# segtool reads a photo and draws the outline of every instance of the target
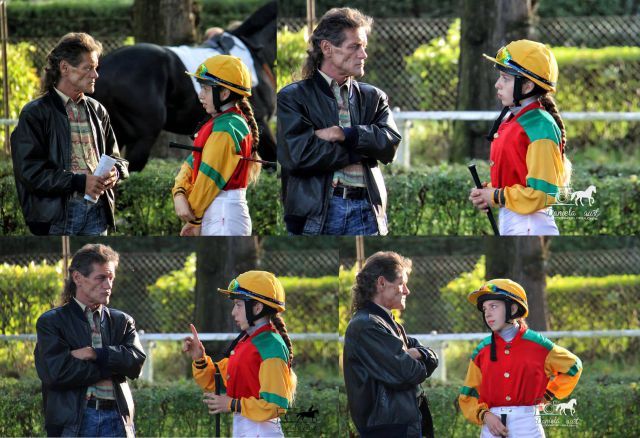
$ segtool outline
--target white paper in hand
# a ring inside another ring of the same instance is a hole
[[[94,173],[95,176],[105,176],[109,174],[111,169],[116,164],[116,159],[113,158],[103,153],[98,164]],[[84,199],[91,202],[96,203],[98,200],[98,198],[93,198],[87,194],[85,194]]]

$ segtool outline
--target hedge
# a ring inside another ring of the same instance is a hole
[[[87,32],[95,36],[104,37],[129,35],[133,34],[132,8],[134,0],[102,0],[98,2],[83,0],[62,0],[39,2],[14,0],[8,3],[8,22],[9,34],[14,38],[55,37],[60,37],[70,31],[68,23],[73,23],[75,30]],[[202,32],[212,26],[227,27],[232,21],[243,20],[267,1],[265,0],[245,0],[240,2],[235,0],[198,0],[197,5],[200,14],[199,27]]]
[[[640,393],[637,382],[605,382],[581,381],[570,397],[577,400],[575,417],[561,417],[564,422],[568,418],[578,419],[577,427],[546,427],[546,434],[551,438],[567,438],[577,436],[623,438],[640,435],[640,422],[636,421],[640,413]],[[136,406],[136,431],[138,436],[210,436],[214,429],[214,419],[206,413],[201,401],[201,392],[191,380],[157,384],[133,383],[133,395]],[[317,381],[306,383],[303,376],[299,376],[300,381],[294,410],[306,410],[312,405],[319,410],[319,416],[316,423],[307,422],[296,423],[295,411],[283,421],[285,436],[317,437],[345,437],[355,430],[349,419],[344,386],[323,385]],[[41,409],[40,382],[36,380],[0,379],[0,391],[7,396],[0,398],[0,436],[44,436]],[[427,382],[424,387],[429,398],[436,436],[477,437],[480,431],[479,427],[466,421],[455,406],[459,388],[458,384],[443,384],[430,386]],[[222,415],[222,435],[229,435],[230,419],[228,415]]]
[[[443,164],[438,166],[423,166],[405,170],[392,166],[384,168],[389,201],[387,213],[391,235],[479,235],[492,233],[485,215],[474,209],[468,199],[468,193],[473,185],[466,165]],[[571,185],[574,190],[583,190],[593,183],[597,188],[593,208],[572,208],[578,217],[556,218],[561,235],[636,235],[640,229],[640,184],[637,167],[633,162],[575,168]],[[116,210],[117,235],[178,235],[180,223],[174,212],[170,191],[175,173],[180,165],[177,161],[150,160],[144,171],[135,174],[118,186]],[[280,181],[274,173],[263,172],[257,185],[249,187],[248,200],[254,235],[285,235],[280,199]],[[0,164],[0,218],[2,227],[0,235],[23,235],[27,233],[17,202],[11,163]],[[489,180],[488,164],[478,161],[478,169],[482,180]],[[598,216],[590,219],[581,217],[584,213],[598,209]]]
[[[132,390],[136,409],[135,422],[137,436],[184,436],[201,437],[212,436],[215,429],[215,417],[208,414],[202,401],[202,390],[191,379],[150,384],[142,381],[133,381]],[[283,428],[286,436],[338,436],[337,401],[338,393],[336,387],[330,383],[322,384],[311,378],[307,379],[304,375],[299,375],[296,399],[293,407],[283,420]],[[0,399],[0,436],[44,436],[40,382],[33,379],[0,379],[0,392],[4,395]],[[308,420],[297,421],[296,413],[309,409],[313,404],[319,411],[315,424]],[[222,436],[231,436],[231,428],[232,420],[230,415],[222,415],[221,428]]]

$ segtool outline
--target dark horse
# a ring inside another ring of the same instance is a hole
[[[185,73],[186,68],[175,53],[164,47],[144,43],[117,49],[102,59],[94,97],[104,105],[109,113],[116,136],[121,147],[126,146],[126,156],[130,163],[129,170],[141,170],[147,162],[152,146],[162,129],[178,134],[191,135],[206,115],[199,101],[190,78]],[[251,52],[259,81],[258,86],[253,88],[251,101],[260,133],[259,151],[264,160],[275,161],[275,140],[267,124],[275,110],[275,80],[272,72],[276,56],[276,36],[277,2],[270,2],[255,12],[237,28],[229,32],[241,39]]]

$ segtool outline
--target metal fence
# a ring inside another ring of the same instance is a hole
[[[134,316],[137,327],[149,333],[170,332],[184,332],[195,316],[195,253],[178,251],[176,252],[121,252],[120,262],[117,273],[111,305]],[[303,250],[301,251],[270,251],[263,254],[256,268],[273,272],[279,277],[299,277],[306,279],[331,275],[337,278],[338,266],[338,250]],[[325,290],[287,290],[289,308],[296,309],[296,313],[312,331],[318,331],[322,327],[337,327],[337,281],[332,296],[326,296]],[[8,256],[0,256],[0,264],[5,263],[25,266],[32,262],[37,264],[45,261],[51,265],[58,263],[62,257],[60,253],[30,253],[26,247],[25,252]],[[48,297],[53,301],[57,301],[57,297]],[[185,273],[171,276],[177,272]]]
[[[377,18],[370,36],[365,80],[381,87],[388,93],[392,106],[397,106],[404,110],[450,110],[455,108],[456,100],[456,87],[452,85],[453,77],[457,76],[457,66],[453,64],[449,70],[433,71],[412,70],[405,59],[414,54],[417,48],[436,38],[444,37],[453,22],[453,18],[420,19],[412,18]],[[640,46],[640,15],[633,16],[541,18],[537,23],[534,38],[556,47],[588,47],[595,48],[607,46]],[[280,17],[279,28],[295,32],[305,26],[305,19]],[[430,84],[429,93],[436,96],[428,96],[428,107],[425,107],[425,96],[416,89],[416,84],[427,77]],[[575,72],[569,69],[561,72],[563,84],[571,84],[575,83]],[[627,80],[618,81],[619,92],[629,91],[633,93],[635,89]],[[640,81],[640,74],[637,70],[630,81],[634,84]],[[603,72],[595,70],[593,76]],[[565,108],[576,111],[582,108],[572,108]]]
[[[640,246],[626,248],[551,251],[545,267],[548,279],[547,290],[550,330],[578,330],[627,329],[639,329],[640,325],[636,309],[640,308]],[[485,251],[479,246],[466,254],[411,255],[409,251],[401,252],[413,260],[413,270],[408,284],[412,292],[408,298],[407,310],[402,313],[407,331],[413,333],[470,333],[486,331],[478,313],[466,299],[467,294],[482,281],[482,277],[472,274],[475,268],[485,269],[481,259]],[[341,265],[351,269],[356,260],[352,258],[341,258]],[[608,277],[614,275],[621,276],[614,281]]]

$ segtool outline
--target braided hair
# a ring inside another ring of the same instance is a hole
[[[278,332],[282,338],[289,351],[289,355],[288,366],[290,375],[291,383],[291,391],[290,396],[292,404],[295,398],[297,384],[297,376],[294,371],[292,367],[292,362],[294,357],[292,343],[289,337],[287,329],[285,323],[283,319],[279,313],[273,313],[270,317],[271,322]]]
[[[260,159],[258,151],[258,147],[260,136],[259,129],[251,105],[246,97],[243,97],[237,101],[238,107],[245,117],[250,128],[253,140],[251,152],[251,159]],[[260,163],[254,161],[250,162],[249,177],[249,182],[253,183],[257,182],[262,166]]]
[[[538,99],[543,108],[553,117],[561,132],[561,143],[560,145],[565,172],[565,179],[564,184],[569,186],[572,170],[572,164],[566,156],[566,144],[567,140],[566,133],[566,128],[563,120],[561,116],[557,105],[551,94],[545,91]]]

